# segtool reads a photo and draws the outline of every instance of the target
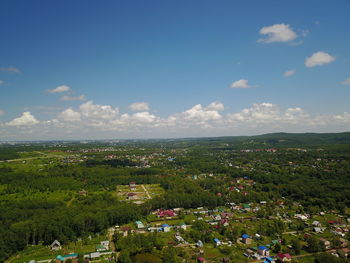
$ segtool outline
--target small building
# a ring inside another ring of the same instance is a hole
[[[221,241],[217,238],[213,238],[215,239],[213,240],[215,245],[215,247],[217,247],[221,245]]]
[[[127,199],[132,200],[133,200],[137,199],[137,195],[138,194],[131,192],[127,194]]]
[[[135,223],[138,229],[144,229],[145,228],[144,224],[140,221],[136,221]]]
[[[158,214],[158,217],[174,217],[175,215],[174,211],[170,210],[160,210]]]
[[[105,247],[106,250],[110,249],[109,248],[109,243],[111,243],[107,240],[103,241],[100,242],[101,246]]]
[[[78,256],[78,254],[69,254],[67,255],[63,255],[65,256],[58,255],[56,258],[57,261],[64,262],[69,259],[76,259]]]
[[[131,227],[127,226],[123,226],[125,227],[122,227],[118,230],[117,231],[118,233],[123,235],[125,237],[126,235],[127,237],[130,231],[131,233]]]
[[[331,244],[329,240],[328,242],[328,240],[324,238],[321,238],[319,239],[322,245],[327,249],[329,249]]]
[[[214,220],[219,221],[222,219],[221,216],[222,215],[216,215],[215,217],[214,215]]]
[[[134,182],[130,182],[129,185],[131,191],[135,191],[136,189],[136,183]]]
[[[52,251],[53,250],[56,251],[61,249],[62,248],[61,245],[59,241],[55,240],[50,246]]]
[[[242,206],[244,210],[249,211],[251,210],[250,204],[246,203],[247,204],[243,204]]]
[[[179,235],[176,235],[175,238],[179,243],[185,243],[185,242],[184,238]]]
[[[196,244],[197,247],[203,247],[203,242],[200,240],[198,240]]]
[[[96,259],[100,257],[100,252],[93,252],[89,254],[89,259],[94,260],[92,259]]]
[[[163,224],[162,227],[163,232],[169,232],[170,230],[170,226],[167,224]]]
[[[276,257],[279,263],[280,262],[290,262],[292,259],[291,255],[288,253],[278,253]]]
[[[187,229],[187,225],[185,223],[181,223],[179,226],[181,229],[186,230]]]
[[[259,246],[258,249],[258,253],[259,255],[268,257],[269,255],[269,249],[267,247],[263,246]]]
[[[321,228],[319,227],[314,227],[313,230],[316,234],[317,233],[323,232]]]
[[[95,248],[96,252],[103,252],[109,250],[107,249],[106,248],[106,247],[100,244],[101,245],[97,245]]]
[[[248,234],[243,234],[242,237],[242,242],[245,244],[251,244],[252,242],[252,240]]]
[[[314,227],[320,227],[321,225],[322,224],[318,221],[313,221],[312,224]]]

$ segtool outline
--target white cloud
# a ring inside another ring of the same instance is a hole
[[[170,116],[166,119],[162,121],[161,125],[170,126],[175,126],[181,128],[197,126],[204,127],[210,127],[215,124],[216,125],[222,121],[223,116],[218,112],[224,110],[224,105],[219,102],[212,102],[207,107],[203,107],[200,103],[187,110],[183,112],[174,114]]]
[[[146,123],[151,123],[155,121],[156,121],[157,117],[155,115],[151,114],[148,112],[138,112],[131,115],[127,114],[123,114],[121,117],[121,121],[127,123],[131,121],[135,124]]]
[[[81,115],[80,113],[73,110],[72,108],[69,108],[59,114],[58,117],[59,120],[70,122],[80,121],[81,119]]]
[[[5,111],[1,109],[0,110],[0,116],[3,116],[5,113]]]
[[[107,105],[103,105],[93,104],[92,100],[80,105],[80,111],[82,115],[88,118],[103,119],[111,119],[115,118],[118,114],[120,109],[116,108],[112,108],[111,106]]]
[[[292,69],[290,70],[289,70],[283,73],[285,74],[282,74],[286,77],[289,77],[295,74],[296,71]]]
[[[9,126],[29,126],[34,125],[39,123],[39,121],[29,112],[23,112],[21,117],[16,118],[6,124]]]
[[[66,92],[71,90],[69,86],[65,85],[60,85],[62,86],[59,86],[53,89],[48,89],[47,92],[50,93],[59,93]]]
[[[61,97],[61,100],[64,101],[85,101],[86,99],[85,95],[75,96],[73,96],[65,95]]]
[[[240,79],[240,80],[233,82],[230,87],[233,88],[252,88],[255,86],[251,86],[248,84],[248,80],[244,79]]]
[[[259,33],[266,36],[265,38],[261,38],[257,41],[260,42],[267,43],[278,42],[288,42],[293,40],[297,38],[297,35],[290,26],[291,25],[285,24],[275,24],[273,25],[264,27],[260,29]]]
[[[319,51],[306,58],[305,62],[305,66],[307,67],[311,67],[320,66],[331,63],[331,62],[335,61],[336,58],[327,53],[322,51]]]
[[[22,72],[17,68],[12,66],[8,67],[2,67],[1,66],[0,71],[4,71],[12,73],[18,73]]]
[[[118,108],[107,105],[101,105],[88,101],[75,108],[70,107],[58,114],[55,118],[39,121],[28,112],[24,112],[22,116],[7,123],[0,123],[0,139],[10,138],[14,140],[52,139],[117,138],[185,137],[199,136],[246,135],[258,134],[283,131],[288,132],[333,132],[350,130],[350,113],[345,113],[330,115],[321,114],[317,115],[310,115],[299,107],[284,107],[268,102],[256,103],[251,106],[238,111],[223,113],[225,107],[221,102],[215,101],[205,106],[197,104],[181,112],[162,117],[146,111],[120,114]]]
[[[345,79],[342,83],[341,81],[341,84],[346,85],[350,85],[350,78]]]
[[[136,102],[134,103],[133,103],[129,105],[129,109],[133,111],[148,111],[150,110],[149,103],[145,102]]]
[[[225,107],[224,106],[221,102],[216,102],[218,101],[214,102],[213,102],[209,104],[206,108],[207,110],[222,111],[223,111]]]
[[[0,80],[0,86],[4,84],[4,81],[2,80]]]

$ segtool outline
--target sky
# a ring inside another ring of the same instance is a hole
[[[252,135],[274,132],[341,132],[350,130],[350,0],[292,0],[228,0],[176,0],[123,1],[59,0],[2,0],[0,10],[0,141],[23,140],[163,138]]]

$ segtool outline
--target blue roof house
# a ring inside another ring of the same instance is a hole
[[[268,257],[269,255],[269,249],[265,246],[259,246],[258,249],[258,253],[259,255]]]
[[[217,238],[213,238],[215,239],[213,240],[215,244],[216,248],[217,247],[221,245],[221,241]]]

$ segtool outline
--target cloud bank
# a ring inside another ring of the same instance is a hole
[[[202,136],[245,135],[259,134],[269,132],[283,131],[290,132],[299,132],[316,131],[333,132],[350,130],[350,113],[346,112],[334,115],[312,115],[299,107],[284,108],[270,102],[256,103],[249,107],[233,112],[226,112],[226,108],[221,102],[215,101],[207,105],[197,104],[183,111],[166,116],[159,116],[147,111],[138,111],[132,114],[120,112],[118,107],[96,104],[92,101],[88,101],[75,108],[70,107],[60,112],[52,119],[40,121],[29,112],[25,112],[20,116],[6,123],[0,123],[0,139],[4,140],[64,139],[76,139],[131,138],[152,138]]]

